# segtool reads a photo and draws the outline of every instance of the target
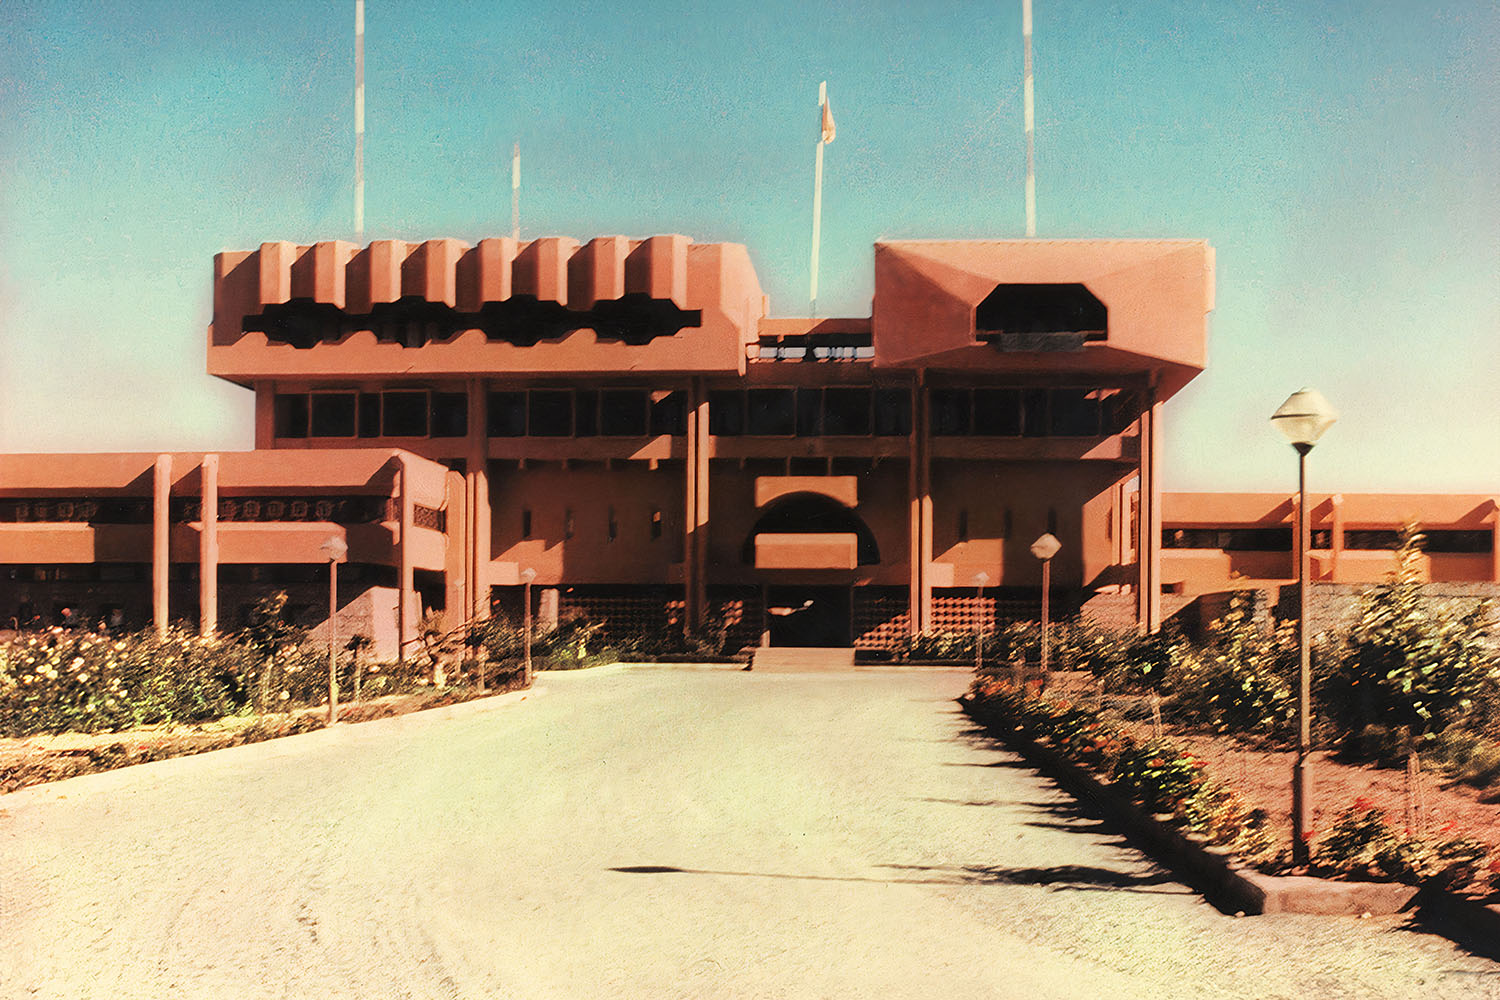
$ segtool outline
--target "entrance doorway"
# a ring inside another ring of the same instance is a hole
[[[766,607],[770,644],[774,647],[847,647],[851,645],[852,603],[852,588],[848,586],[769,586],[766,592]]]

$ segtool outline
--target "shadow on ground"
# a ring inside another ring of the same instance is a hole
[[[975,865],[959,866],[938,866],[883,864],[875,867],[894,873],[887,877],[692,869],[661,865],[612,866],[609,871],[626,874],[653,875],[695,875],[837,882],[954,886],[959,885],[1017,885],[1046,887],[1052,891],[1119,891],[1177,895],[1192,895],[1187,888],[1175,885],[1170,874],[1155,872],[1140,875],[1089,866],[1063,865],[1040,868],[1020,868]]]

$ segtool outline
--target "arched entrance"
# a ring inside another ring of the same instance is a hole
[[[766,572],[765,600],[767,637],[772,647],[848,647],[852,642],[852,578],[858,567],[880,563],[879,548],[874,534],[857,513],[828,495],[799,491],[779,497],[769,505],[746,537],[742,553],[744,562]]]

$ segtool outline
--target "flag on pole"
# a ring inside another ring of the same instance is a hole
[[[834,141],[836,132],[834,119],[831,112],[831,108],[825,94],[821,109],[821,142],[827,144]]]

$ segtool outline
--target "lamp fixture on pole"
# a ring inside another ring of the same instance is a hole
[[[1306,459],[1313,446],[1338,417],[1338,413],[1321,393],[1312,388],[1304,388],[1292,394],[1269,419],[1285,436],[1299,455],[1298,492],[1296,523],[1298,562],[1296,575],[1298,599],[1297,631],[1299,652],[1297,749],[1292,775],[1292,844],[1294,865],[1306,866],[1310,859],[1310,835],[1307,769],[1310,750],[1310,639],[1307,625],[1309,580],[1311,575],[1310,524],[1306,485]]]
[[[1044,691],[1048,685],[1049,677],[1050,574],[1050,563],[1061,547],[1060,541],[1049,532],[1042,535],[1035,540],[1030,548],[1031,554],[1042,562],[1040,660],[1041,683]]]
[[[334,725],[338,720],[337,639],[337,565],[347,557],[348,548],[343,536],[333,535],[323,542],[319,550],[329,564],[329,691],[327,725]]]

